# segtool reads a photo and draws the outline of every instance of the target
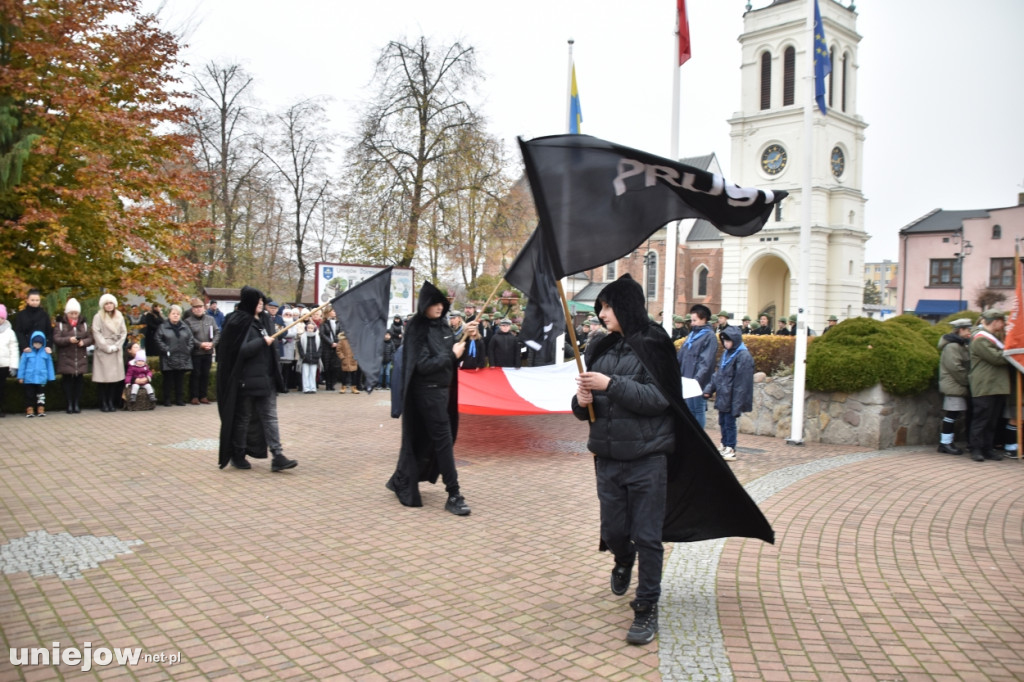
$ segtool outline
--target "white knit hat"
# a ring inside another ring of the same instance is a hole
[[[74,298],[69,298],[66,303],[64,312],[67,314],[73,312],[77,313],[81,313],[81,307],[78,301]]]

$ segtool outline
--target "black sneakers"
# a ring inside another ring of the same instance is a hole
[[[277,472],[293,468],[297,466],[297,461],[288,458],[279,454],[275,454],[272,461],[271,468],[271,472]]]
[[[960,455],[964,452],[962,449],[958,448],[953,444],[940,444],[938,447],[937,452],[945,454],[956,455]]]
[[[237,469],[248,470],[252,468],[251,464],[244,457],[238,458],[231,458],[231,465]]]
[[[453,495],[449,497],[445,505],[445,509],[452,514],[459,516],[463,516],[470,515],[471,511],[463,496],[461,495]]]
[[[635,618],[627,634],[626,640],[629,644],[640,645],[651,643],[658,632],[657,603],[635,601],[630,603],[635,613]]]
[[[624,566],[616,564],[611,573],[610,582],[612,593],[619,596],[624,595],[629,588],[631,577],[632,566]]]

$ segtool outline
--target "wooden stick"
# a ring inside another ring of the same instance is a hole
[[[502,284],[505,280],[502,278],[500,278],[496,286],[492,292],[480,309],[480,315],[483,315],[487,307],[494,298]]]
[[[583,373],[584,370],[581,356],[579,350],[573,322],[572,321],[567,301],[561,281],[562,280],[556,280],[557,287],[563,307],[563,309],[573,351],[579,373]],[[592,424],[596,419],[593,403],[588,405],[589,420]]]
[[[289,329],[297,325],[309,317],[318,310],[322,310],[333,305],[329,302],[310,310],[292,323],[271,335],[271,338],[277,338]]]

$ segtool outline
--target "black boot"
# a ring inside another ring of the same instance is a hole
[[[628,631],[626,639],[628,643],[636,645],[648,644],[653,640],[658,631],[658,624],[657,603],[634,601],[630,603],[635,613],[634,621]]]
[[[295,460],[289,459],[279,452],[274,452],[271,467],[271,472],[277,472],[293,468],[297,466],[297,461]]]
[[[961,449],[956,447],[954,444],[940,444],[937,450],[939,453],[955,455],[959,455],[963,453]]]

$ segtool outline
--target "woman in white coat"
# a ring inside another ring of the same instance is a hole
[[[127,334],[127,327],[121,312],[117,308],[117,302],[114,296],[108,293],[100,297],[100,311],[93,317],[93,326],[94,354],[92,380],[97,384],[101,412],[116,412],[120,392],[123,386],[125,377],[125,364],[123,358],[123,347]]]
[[[8,376],[16,376],[19,365],[21,349],[19,348],[16,335],[11,324],[7,319],[8,315],[6,307],[0,303],[0,418],[5,416],[3,409],[5,397],[5,388]]]

